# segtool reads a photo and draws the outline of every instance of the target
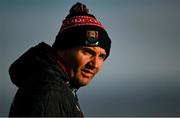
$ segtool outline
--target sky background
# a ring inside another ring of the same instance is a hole
[[[0,116],[7,116],[9,111],[10,105],[17,89],[16,86],[11,83],[8,71],[9,66],[21,55],[31,47],[34,46],[43,41],[51,45],[52,45],[62,23],[62,21],[68,13],[72,5],[79,1],[87,5],[91,14],[95,15],[98,20],[104,25],[112,40],[112,46],[110,55],[101,71],[88,86],[79,89],[78,93],[81,106],[85,116],[170,116],[180,116],[180,0],[0,0],[0,83]]]

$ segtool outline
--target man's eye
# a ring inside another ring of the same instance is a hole
[[[100,57],[100,58],[104,60],[106,57],[106,55],[104,54],[102,54],[98,56]]]
[[[82,50],[84,54],[86,54],[93,55],[93,51],[90,50],[85,48],[85,49]]]
[[[83,53],[86,55],[92,55],[92,53],[88,50],[83,50]]]

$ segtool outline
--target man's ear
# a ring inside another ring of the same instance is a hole
[[[60,48],[57,52],[57,56],[63,58],[65,54],[65,50],[61,49]]]

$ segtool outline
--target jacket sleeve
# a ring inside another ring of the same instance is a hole
[[[56,116],[61,117],[65,117],[72,116],[71,112],[71,108],[72,108],[70,103],[66,97],[64,92],[62,92],[54,90],[53,91],[51,90],[52,91],[47,91],[43,96],[42,94],[40,100],[36,100],[40,102],[35,103],[37,102],[35,102],[33,103],[32,116],[43,116],[58,117]]]
[[[11,107],[9,114],[10,117],[44,117],[48,116],[55,117],[59,116],[60,117],[65,117],[72,116],[71,111],[71,106],[66,98],[66,96],[64,96],[64,92],[61,93],[60,91],[52,90],[41,91],[41,90],[30,91],[18,90],[18,92],[17,92]]]

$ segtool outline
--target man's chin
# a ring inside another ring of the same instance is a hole
[[[75,85],[74,86],[78,88],[78,87],[82,87],[87,86],[90,82],[91,80],[88,78],[84,78],[78,79],[80,78],[76,78],[72,80],[75,80],[71,82]]]
[[[85,82],[81,83],[83,82],[79,83],[80,87],[86,86],[90,83],[89,82],[87,83],[83,83]]]
[[[86,78],[81,81],[79,81],[79,84],[81,87],[86,86],[89,84],[91,80],[90,80]]]

